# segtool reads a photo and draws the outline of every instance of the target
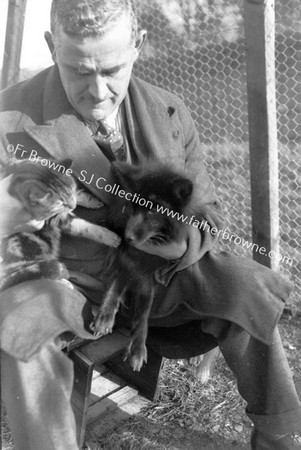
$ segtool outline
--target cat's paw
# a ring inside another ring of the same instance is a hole
[[[121,241],[121,238],[115,233],[105,228],[103,228],[103,240],[102,242],[107,246],[116,248],[120,245]]]
[[[92,194],[86,191],[82,190],[78,190],[76,194],[76,201],[78,206],[82,206],[91,209],[98,209],[104,206],[103,202],[101,201]]]
[[[13,233],[24,232],[29,232],[38,231],[42,229],[43,228],[45,224],[45,220],[37,220],[33,219],[25,223],[21,223],[16,225],[14,229],[12,229],[12,235]]]
[[[139,372],[143,366],[144,362],[147,363],[147,350],[145,344],[132,343],[128,348],[125,356],[124,361],[128,360],[131,367],[132,367],[133,371],[135,371]]]

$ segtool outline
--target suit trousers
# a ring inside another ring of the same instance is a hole
[[[77,450],[75,421],[70,404],[73,379],[72,363],[55,341],[46,344],[25,363],[2,351],[2,397],[6,407],[15,445],[17,450]],[[202,320],[202,329],[216,338],[226,361],[236,377],[240,394],[247,403],[246,412],[254,424],[255,428],[266,433],[281,434],[301,431],[301,407],[277,329],[275,330],[273,343],[269,345],[264,344],[252,337],[240,327],[224,320],[214,318]]]

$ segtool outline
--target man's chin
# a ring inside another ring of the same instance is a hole
[[[106,114],[103,112],[101,113],[97,111],[90,110],[88,111],[84,111],[80,112],[80,115],[86,120],[90,122],[100,121],[105,119],[106,118]]]
[[[97,121],[104,120],[110,113],[111,108],[113,111],[113,107],[110,108],[103,105],[103,107],[96,107],[92,104],[87,102],[79,102],[81,103],[73,106],[78,113],[84,120],[92,122]]]
[[[101,110],[101,111],[97,109],[91,109],[86,111],[85,110],[85,115],[82,115],[86,120],[91,121],[99,121],[104,120],[113,112],[110,110]]]

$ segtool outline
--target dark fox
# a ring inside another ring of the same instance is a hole
[[[131,340],[126,356],[134,370],[139,371],[147,357],[146,342],[148,327],[148,320],[156,289],[155,271],[166,264],[166,260],[156,256],[148,254],[135,248],[141,244],[149,243],[153,245],[160,245],[180,240],[184,231],[185,224],[157,210],[160,205],[180,214],[184,214],[188,207],[192,196],[193,184],[185,175],[176,172],[168,166],[148,162],[142,166],[132,166],[126,163],[114,162],[112,166],[112,174],[113,182],[117,184],[128,194],[126,199],[115,195],[109,208],[108,223],[108,228],[121,236],[121,246],[111,251],[111,259],[107,273],[108,279],[108,286],[102,303],[93,324],[94,332],[102,335],[112,332],[115,320],[115,316],[121,303],[125,301],[131,312]]]

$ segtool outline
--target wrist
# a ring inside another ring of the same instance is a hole
[[[167,260],[175,260],[179,259],[184,255],[187,250],[187,243],[185,239],[180,242],[172,242],[167,244],[159,245],[153,245],[148,243],[144,243],[140,245],[136,245],[135,248],[136,248],[147,253],[155,255]]]

